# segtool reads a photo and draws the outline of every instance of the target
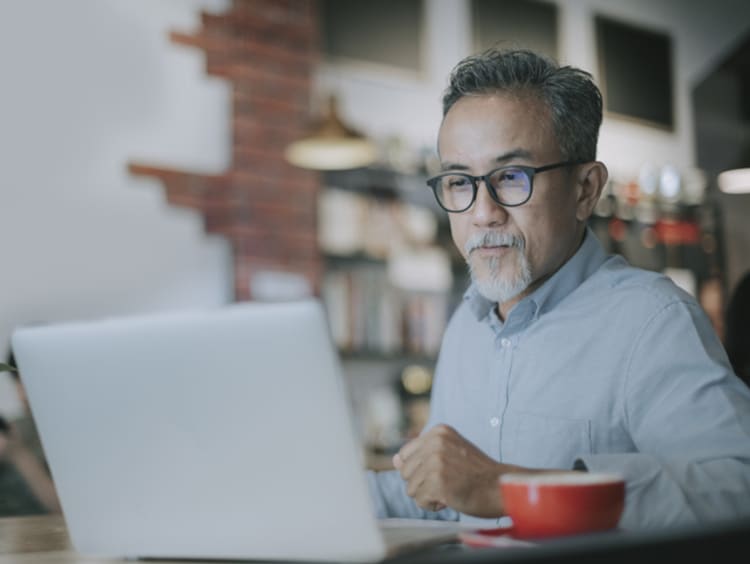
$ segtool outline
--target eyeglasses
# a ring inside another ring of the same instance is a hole
[[[456,213],[464,212],[470,208],[476,199],[479,181],[483,181],[490,195],[495,202],[506,207],[520,206],[528,201],[532,194],[533,179],[535,174],[554,169],[581,164],[586,161],[565,161],[538,167],[533,167],[518,165],[506,166],[495,169],[482,176],[473,176],[468,174],[456,172],[445,172],[427,180],[427,184],[431,187],[440,206],[447,212]]]

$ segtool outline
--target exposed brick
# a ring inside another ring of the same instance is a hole
[[[170,32],[170,39],[175,43],[201,49],[205,52],[207,73],[229,80],[233,85],[232,164],[222,175],[207,175],[132,162],[128,167],[132,174],[156,177],[163,182],[168,203],[199,210],[203,214],[205,231],[223,235],[231,241],[234,255],[235,299],[242,300],[252,299],[251,281],[253,273],[262,270],[284,270],[305,275],[318,294],[323,267],[316,235],[316,205],[321,179],[318,173],[294,168],[283,159],[283,152],[288,143],[304,135],[309,122],[310,94],[313,70],[320,57],[316,0],[234,0],[230,9],[222,14],[201,13],[202,28],[194,33]]]
[[[252,116],[239,116],[234,118],[232,129],[234,146],[260,145],[277,152],[283,152],[284,148],[293,140],[302,136],[306,133],[306,129],[293,124],[278,124],[274,125],[268,124]]]
[[[285,191],[291,186],[294,190],[294,195],[297,196],[302,193],[316,196],[321,182],[320,176],[318,172],[303,170],[289,165],[280,175],[269,175],[262,169],[246,170],[237,168],[233,172],[230,182],[238,189],[261,190],[261,189]]]
[[[288,90],[305,93],[309,91],[311,84],[311,73],[299,73],[279,72],[277,66],[258,64],[251,66],[240,62],[227,59],[221,60],[217,57],[209,60],[208,65],[211,72],[231,79],[234,83],[238,93],[251,93],[258,90],[257,83],[269,83],[279,90]]]
[[[276,153],[266,156],[262,150],[257,150],[246,148],[237,148],[233,150],[234,167],[238,169],[246,169],[253,172],[261,172],[265,175],[272,176],[283,174],[285,169],[290,166],[284,159],[281,153]]]
[[[263,115],[263,120],[271,126],[280,126],[291,123],[307,123],[309,116],[309,104],[299,101],[297,93],[293,103],[268,96],[257,95],[252,88],[245,91],[235,91],[232,97],[235,115],[240,116],[250,115],[258,117]]]
[[[265,19],[293,25],[308,24],[316,22],[317,2],[308,0],[234,0],[232,10],[237,16],[244,14],[250,17],[259,16]]]

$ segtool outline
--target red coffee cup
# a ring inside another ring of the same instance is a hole
[[[625,480],[614,473],[572,472],[557,472],[504,474],[499,480],[499,488],[506,513],[513,521],[513,536],[518,538],[538,539],[610,530],[616,528],[624,510],[625,500]]]

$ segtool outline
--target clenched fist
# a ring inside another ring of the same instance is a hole
[[[527,470],[520,467],[503,464],[490,458],[451,427],[446,425],[438,425],[403,446],[393,459],[396,468],[407,483],[407,493],[423,508],[430,511],[437,511],[448,506],[460,512],[486,518],[500,517],[504,514],[498,483],[499,476],[506,472]]]

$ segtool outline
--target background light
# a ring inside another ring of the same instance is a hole
[[[725,193],[739,194],[742,193],[750,193],[750,168],[743,168],[730,170],[720,173],[717,180],[720,190]]]
[[[311,127],[311,134],[292,143],[285,149],[285,158],[292,164],[301,168],[317,170],[341,170],[358,168],[370,165],[378,158],[377,150],[373,143],[361,134],[343,123],[337,111],[337,101],[335,96],[330,96],[323,119]]]

